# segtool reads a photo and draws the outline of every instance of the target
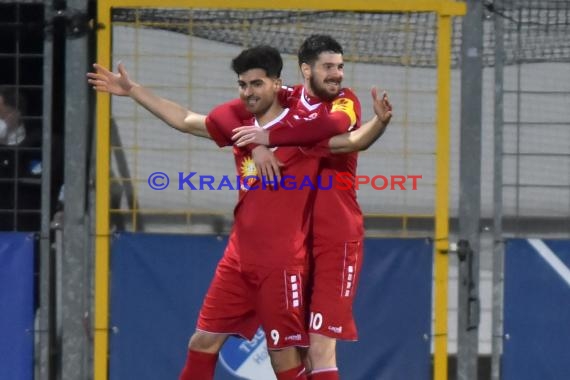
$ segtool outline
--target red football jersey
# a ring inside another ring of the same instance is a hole
[[[330,189],[318,189],[315,200],[312,230],[315,244],[325,244],[358,240],[362,239],[364,232],[362,213],[357,201],[356,191],[353,185],[347,190],[345,182],[338,188],[334,185],[336,176],[341,172],[344,179],[350,179],[354,184],[354,178],[356,174],[358,153],[329,154],[322,158],[319,173],[322,184],[334,183]],[[316,113],[320,115],[334,114],[338,111],[347,116],[343,125],[345,130],[336,133],[346,132],[360,127],[361,121],[361,108],[359,100],[350,89],[344,88],[332,101],[325,101],[307,94],[302,84],[282,90],[280,94],[280,100],[295,108],[298,113]],[[285,130],[278,130],[285,138]],[[316,124],[310,127],[320,127]]]
[[[242,178],[243,184],[240,188],[238,201],[234,211],[234,223],[230,237],[235,245],[237,254],[241,263],[271,268],[287,264],[304,263],[306,256],[306,241],[311,220],[316,180],[320,159],[306,150],[295,147],[280,147],[274,150],[275,157],[284,164],[281,173],[283,180],[276,186],[270,187],[259,178],[249,148],[233,147],[237,174]],[[231,138],[233,129],[239,126],[255,124],[255,119],[237,121],[232,115],[232,109],[225,104],[216,108],[207,117],[206,124],[210,134],[219,147],[233,145]],[[282,128],[296,122],[304,114],[286,109],[277,118],[262,127],[267,129]],[[304,180],[307,185],[301,186]]]

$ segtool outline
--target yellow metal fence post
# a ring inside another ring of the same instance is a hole
[[[437,91],[436,156],[435,237],[434,267],[435,281],[435,298],[434,303],[435,311],[434,334],[434,380],[447,380],[447,340],[448,336],[447,315],[448,291],[448,256],[449,210],[450,124],[450,112],[451,48],[452,18],[448,15],[438,14],[438,58],[437,63],[438,87]]]
[[[109,201],[110,141],[110,102],[109,95],[102,93],[97,93],[96,147],[96,218],[95,261],[95,299],[94,312],[95,316],[94,327],[94,380],[106,380],[108,376],[108,340],[109,328],[108,324],[109,306],[109,258],[110,254],[109,217],[109,211],[110,205]],[[97,31],[97,62],[106,67],[110,65],[111,42],[110,3],[105,0],[99,0],[97,20],[100,27]]]

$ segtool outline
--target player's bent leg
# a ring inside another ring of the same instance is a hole
[[[225,342],[229,336],[228,334],[213,333],[196,330],[190,339],[188,349],[196,351],[210,353],[218,353]]]
[[[306,380],[305,367],[302,362],[299,350],[295,346],[282,349],[274,350],[269,350],[270,360],[271,358],[271,364],[278,380]]]
[[[326,336],[318,334],[310,333],[310,345],[308,351],[308,359],[311,370],[308,379],[317,380],[335,380],[339,379],[338,371],[336,361],[336,339]]]
[[[311,370],[311,364],[308,357],[308,347],[298,347],[299,352],[302,363],[304,364],[306,373],[309,374]]]
[[[213,379],[219,351],[229,335],[225,334],[216,334],[200,331],[196,331],[190,339],[188,353],[185,365],[180,375],[179,380],[209,380]]]
[[[299,347],[307,347],[309,343],[306,326],[305,284],[307,277],[307,268],[304,263],[281,268],[272,269],[265,274],[258,291],[257,306],[256,310],[266,335],[267,346],[273,368],[278,380],[306,379],[304,367],[301,358]]]
[[[310,345],[308,355],[311,368],[309,379],[318,380],[334,380],[339,379],[336,358],[336,340],[339,339],[352,341],[357,340],[357,331],[352,312],[353,301],[359,278],[363,252],[361,241],[348,241],[343,243],[319,244],[315,241],[313,248],[313,282],[311,298],[311,310],[309,327]]]
[[[308,380],[338,380],[340,379],[338,371],[336,368],[332,368],[334,369],[324,369],[320,370],[310,373],[307,377]]]

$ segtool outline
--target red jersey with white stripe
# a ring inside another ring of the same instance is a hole
[[[306,153],[306,150],[296,147],[280,147],[274,150],[275,157],[284,164],[281,175],[297,182],[295,189],[288,189],[278,186],[271,188],[257,177],[257,173],[249,148],[233,148],[237,174],[243,179],[250,177],[244,185],[240,187],[238,201],[234,211],[234,222],[230,239],[235,248],[235,254],[240,263],[262,267],[273,268],[304,263],[307,255],[306,243],[310,225],[315,191],[309,186],[297,186],[306,178],[315,184],[319,163],[318,157]],[[238,126],[255,124],[255,119],[242,120],[239,125],[228,122],[229,115],[232,111],[231,107],[223,105],[218,107],[209,114],[206,123],[208,131],[219,147],[232,145],[232,130]],[[286,109],[275,119],[262,128],[282,128],[295,122],[303,116],[303,111],[297,112]]]
[[[314,208],[314,223],[312,229],[315,245],[322,245],[332,243],[341,243],[363,239],[364,231],[362,213],[357,201],[356,190],[352,187],[346,191],[333,187],[324,191],[318,188]],[[350,89],[344,88],[332,101],[325,101],[307,94],[302,84],[283,90],[280,94],[280,99],[299,112],[310,114],[316,113],[320,117],[329,113],[341,112],[348,116],[344,125],[345,130],[336,132],[340,133],[347,132],[360,127],[361,123],[361,108],[359,100]],[[354,152],[345,154],[329,154],[321,159],[319,174],[323,183],[329,183],[329,177],[334,184],[334,179],[339,173],[343,173],[343,178],[351,178],[353,183],[356,174],[358,153]],[[309,127],[320,127],[316,124]]]

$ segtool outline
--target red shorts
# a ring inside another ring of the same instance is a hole
[[[344,340],[357,340],[358,336],[352,310],[353,302],[360,275],[363,256],[363,245],[361,240],[328,245],[313,245],[313,268],[311,286],[309,333],[314,333]]]
[[[216,272],[203,303],[197,323],[197,329],[205,332],[238,335],[250,340],[254,337],[257,328],[261,325],[265,331],[268,349],[277,349],[295,346],[309,346],[308,336],[306,332],[305,285],[308,272],[306,267],[300,265],[271,269],[255,266],[245,266],[237,261],[234,255],[228,254],[229,250],[233,249],[231,243],[217,266]]]

